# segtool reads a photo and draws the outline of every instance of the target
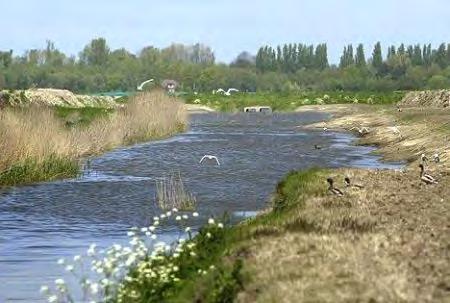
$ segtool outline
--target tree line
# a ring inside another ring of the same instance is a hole
[[[450,44],[441,43],[437,48],[432,48],[432,44],[388,46],[384,54],[380,41],[367,51],[363,44],[345,46],[338,64],[330,64],[328,57],[327,44],[310,45],[299,43],[290,43],[274,47],[262,46],[255,55],[248,52],[242,52],[229,64],[217,63],[212,48],[199,43],[192,45],[173,44],[166,48],[146,47],[135,54],[123,48],[111,50],[104,38],[98,38],[91,41],[75,56],[69,56],[58,50],[53,42],[48,41],[43,49],[31,49],[20,55],[15,55],[11,50],[0,51],[0,89],[22,89],[34,87],[49,87],[67,89],[82,93],[90,93],[119,90],[124,91],[134,91],[138,83],[151,78],[159,82],[165,79],[173,79],[179,82],[183,91],[208,91],[222,87],[234,87],[244,91],[269,91],[286,92],[304,90],[361,90],[384,91],[450,87]]]

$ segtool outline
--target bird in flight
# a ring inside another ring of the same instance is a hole
[[[202,163],[205,159],[210,160],[215,160],[218,166],[220,166],[221,165],[217,157],[213,155],[204,155],[201,159],[199,163],[202,164]]]

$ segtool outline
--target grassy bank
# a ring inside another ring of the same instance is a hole
[[[274,111],[294,111],[298,106],[318,104],[346,104],[350,103],[367,104],[391,104],[399,101],[404,97],[404,92],[392,92],[388,93],[372,92],[314,92],[306,91],[301,93],[288,93],[284,94],[276,93],[235,93],[230,96],[225,96],[221,94],[202,94],[186,96],[187,103],[202,105],[221,111],[233,112],[238,111],[242,111],[244,107],[260,105],[271,106]]]
[[[335,170],[315,169],[290,173],[276,186],[270,209],[236,226],[221,229],[209,223],[188,245],[193,247],[178,259],[169,254],[158,260],[177,268],[176,278],[155,289],[159,284],[148,278],[145,270],[155,271],[159,263],[149,261],[146,268],[132,272],[131,279],[123,284],[119,302],[447,302],[450,297],[450,258],[448,251],[450,244],[450,200],[448,154],[449,147],[448,111],[420,109],[408,109],[398,112],[393,107],[335,106],[321,109],[331,112],[335,116],[325,124],[332,128],[349,130],[354,126],[367,126],[371,131],[361,137],[360,143],[377,143],[386,157],[393,159],[405,159],[410,162],[404,170],[339,169]],[[437,150],[441,153],[442,162],[429,164],[427,168],[440,182],[436,185],[426,185],[419,179],[418,158],[422,152],[429,155]],[[333,177],[337,187],[344,191],[344,197],[334,196],[327,191],[327,177]],[[365,187],[344,187],[344,176]],[[394,126],[400,128],[400,134],[391,132]],[[311,127],[324,127],[319,123]]]
[[[185,127],[186,117],[181,103],[159,92],[141,94],[132,98],[125,107],[115,110],[90,108],[73,110],[59,108],[55,111],[51,107],[37,106],[22,108],[8,108],[0,112],[0,149],[3,153],[0,157],[0,185],[12,185],[54,179],[60,177],[67,177],[76,175],[78,171],[78,166],[77,162],[81,157],[100,153],[118,146],[146,140],[156,139],[172,135]]]

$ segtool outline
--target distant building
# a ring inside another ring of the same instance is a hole
[[[162,81],[161,85],[168,93],[173,94],[174,94],[176,89],[177,89],[179,85],[177,81],[168,79],[167,79],[163,81]]]

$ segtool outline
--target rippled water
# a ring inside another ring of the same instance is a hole
[[[194,224],[200,224],[208,215],[218,215],[228,212],[237,219],[252,215],[264,206],[276,183],[287,171],[294,169],[302,169],[313,166],[328,167],[356,166],[365,167],[393,166],[380,163],[377,157],[371,154],[372,148],[351,145],[354,138],[348,134],[303,129],[301,125],[325,119],[326,115],[319,113],[300,113],[302,114],[243,115],[208,114],[192,116],[191,128],[188,132],[166,140],[119,149],[92,160],[90,167],[81,178],[0,190],[0,302],[38,302],[42,299],[38,292],[40,285],[51,282],[62,274],[62,269],[55,263],[59,257],[70,256],[84,252],[89,244],[95,242],[101,247],[127,242],[126,231],[131,226],[148,224],[153,215],[160,213],[154,202],[155,190],[155,180],[173,171],[180,172],[188,188],[196,195],[201,215]],[[197,162],[205,153],[219,156],[222,166],[201,165]],[[170,238],[176,231],[175,226],[165,226],[163,237]],[[314,144],[320,144],[324,149],[314,150]]]

